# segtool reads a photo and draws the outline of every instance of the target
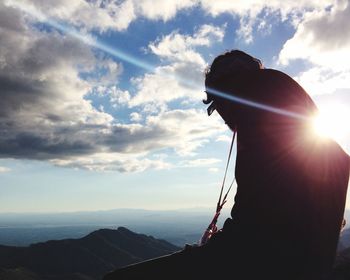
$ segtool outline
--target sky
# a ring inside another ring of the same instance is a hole
[[[350,5],[348,1],[303,0],[299,1],[225,0],[126,0],[122,1],[84,0],[0,0],[0,212],[61,212],[123,208],[170,209],[205,207],[215,207],[221,184],[232,134],[216,112],[208,118],[204,103],[204,73],[214,58],[227,50],[240,49],[262,60],[266,68],[278,69],[288,74],[303,86],[322,111],[328,112],[327,120],[337,116],[344,121],[335,133],[338,142],[346,152],[350,153],[350,130],[346,123],[350,110]],[[228,180],[232,179],[234,167],[232,162]],[[227,206],[232,207],[234,188]],[[331,123],[332,130],[337,128]]]

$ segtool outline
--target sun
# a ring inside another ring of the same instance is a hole
[[[331,138],[337,141],[342,141],[345,136],[349,134],[349,128],[350,114],[349,109],[345,106],[341,104],[328,104],[320,107],[319,114],[316,115],[313,120],[313,128],[317,135],[323,138]]]

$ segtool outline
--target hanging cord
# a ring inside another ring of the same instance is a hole
[[[222,196],[225,184],[228,169],[231,156],[234,142],[236,134],[236,130],[234,130],[228,157],[225,171],[223,180],[219,197],[216,209],[216,212],[211,222],[205,231],[200,241],[199,245],[203,245],[208,242],[208,241],[212,236],[214,234],[218,231],[216,224],[219,216],[224,205],[227,201],[227,197],[235,180],[235,178],[234,177],[226,193],[222,200]]]

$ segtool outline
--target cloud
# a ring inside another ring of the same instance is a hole
[[[205,24],[200,27],[192,36],[188,35],[184,35],[179,33],[175,31],[159,39],[152,43],[150,43],[149,48],[153,53],[162,58],[166,58],[172,61],[184,61],[193,60],[200,64],[204,63],[203,59],[199,54],[194,52],[193,48],[200,46],[211,46],[213,41],[217,41],[221,42],[225,34],[225,27],[219,27]]]
[[[136,16],[135,6],[133,1],[124,1],[120,2],[110,1],[91,1],[77,0],[73,1],[67,0],[50,1],[38,0],[25,0],[21,1],[15,0],[6,0],[5,4],[11,7],[11,6],[19,8],[25,13],[29,11],[31,14],[42,15],[58,21],[62,21],[70,24],[79,27],[89,30],[97,30],[101,32],[104,32],[110,29],[121,31],[126,29],[132,21],[136,19],[137,15]]]
[[[115,107],[115,108],[119,106],[128,104],[130,100],[130,95],[129,91],[125,90],[126,91],[121,90],[115,86],[111,86],[113,87],[106,88],[104,91],[104,93],[108,94],[110,98],[110,101],[113,107]]]
[[[71,158],[59,159],[54,159],[49,161],[55,165],[60,167],[71,168],[76,168],[97,171],[102,172],[107,171],[118,171],[123,173],[130,172],[142,172],[150,169],[157,170],[168,169],[172,167],[171,164],[167,163],[160,159],[150,159],[144,156],[138,156],[130,157],[129,155],[114,153],[113,154],[107,153],[102,153],[96,154],[90,156],[83,157],[85,156]]]
[[[3,173],[9,172],[12,170],[9,168],[0,166],[0,174]]]
[[[134,79],[133,82],[136,88],[136,93],[130,100],[129,107],[142,106],[149,111],[159,112],[165,109],[165,105],[169,102],[183,98],[189,98],[193,100],[195,99],[199,100],[202,95],[198,90],[189,88],[187,84],[183,84],[181,80],[174,78],[177,76],[183,76],[187,70],[191,74],[186,81],[190,82],[197,80],[202,80],[203,72],[199,65],[189,62],[181,62],[177,63],[174,63],[170,65],[157,67],[152,74],[148,73],[140,77]],[[198,82],[198,84],[204,84],[199,82]]]
[[[142,115],[137,112],[132,112],[130,115],[130,120],[133,122],[139,122],[143,119]]]
[[[214,2],[210,0],[200,0],[203,9],[213,16],[217,16],[223,13],[230,13],[234,14],[243,15],[249,13],[252,15],[257,15],[264,9],[279,10],[283,18],[286,18],[288,14],[296,10],[300,11],[312,8],[322,8],[333,3],[332,1],[303,0],[296,2],[291,0],[282,2],[277,0],[268,1],[262,0],[236,1],[224,0],[218,0]]]
[[[143,171],[150,168],[155,169],[166,169],[174,166],[164,161],[164,157],[158,158],[153,158],[148,156],[149,152],[154,151],[159,151],[165,148],[172,148],[178,154],[182,156],[194,155],[194,151],[199,147],[206,143],[209,139],[224,129],[218,119],[212,119],[212,122],[205,121],[206,116],[203,111],[191,110],[173,110],[154,116],[148,116],[144,125],[139,124],[121,125],[112,126],[106,135],[100,136],[95,135],[95,153],[90,155],[82,153],[75,155],[68,155],[64,157],[51,159],[50,162],[58,166],[69,167],[77,167],[102,171],[111,170],[117,170],[123,172],[136,172]],[[200,160],[188,161],[186,167],[195,167],[201,165],[211,164],[219,160],[211,161]],[[101,148],[98,152],[96,146]]]
[[[10,5],[15,1],[6,0],[7,6],[0,3],[0,94],[0,157],[9,158],[45,160],[59,166],[100,170],[117,170],[123,172],[142,171],[150,168],[161,169],[173,167],[163,158],[152,158],[154,152],[160,153],[169,148],[181,157],[194,156],[197,150],[213,139],[226,140],[221,136],[225,129],[218,117],[214,116],[208,119],[204,110],[178,109],[180,102],[199,102],[205,95],[197,88],[203,84],[206,63],[200,51],[222,41],[225,35],[225,26],[203,25],[195,29],[192,34],[185,34],[177,30],[156,39],[148,44],[148,51],[160,60],[160,65],[151,73],[132,78],[134,89],[122,90],[118,87],[118,80],[123,73],[123,65],[102,55],[77,39],[49,29],[36,29],[33,18]],[[75,25],[83,30],[95,30],[102,32],[109,30],[125,30],[131,22],[141,17],[153,20],[170,20],[177,12],[197,6],[206,9],[207,14],[214,16],[224,13],[238,15],[243,26],[247,22],[246,39],[251,35],[251,27],[258,23],[262,30],[267,30],[269,24],[265,15],[271,13],[281,13],[281,18],[301,10],[318,7],[316,2],[302,2],[302,7],[298,7],[289,0],[278,6],[276,1],[267,4],[260,1],[251,1],[249,5],[242,1],[218,1],[215,6],[212,1],[158,1],[158,9],[154,9],[154,1],[74,1],[62,0],[51,2],[41,0],[25,0],[22,4],[40,12],[44,12],[57,21]],[[94,107],[93,102],[87,98],[92,94],[107,96],[114,108],[125,110],[130,117],[127,121],[120,122],[116,117]],[[210,159],[182,160],[188,167],[214,164]]]
[[[308,91],[312,95],[332,93],[338,90],[350,89],[349,82],[350,76],[350,65],[348,62],[350,59],[350,32],[347,27],[350,14],[350,6],[349,1],[339,1],[329,9],[318,11],[313,11],[305,14],[304,18],[298,25],[294,36],[285,43],[279,55],[279,62],[284,65],[288,65],[292,60],[301,59],[309,62],[312,66],[299,74],[296,78]]]
[[[88,69],[91,73],[85,73],[86,78],[85,79],[89,81],[89,83],[94,85],[94,87],[102,86],[100,87],[112,86],[118,83],[119,78],[123,72],[123,65],[114,61],[110,58],[104,58],[101,54],[96,62],[93,69]],[[99,93],[103,92],[101,89]]]
[[[55,32],[40,32],[27,26],[21,14],[18,10],[0,5],[0,39],[1,43],[0,50],[1,63],[0,70],[0,93],[2,102],[0,104],[0,157],[29,158],[43,159],[62,156],[69,154],[90,153],[94,150],[94,146],[85,138],[92,134],[93,128],[98,131],[111,124],[113,117],[108,114],[96,110],[84,96],[91,89],[91,85],[80,77],[80,71],[90,71],[99,61],[87,46],[75,39]]]
[[[152,128],[162,135],[162,137],[154,137],[151,144],[160,147],[172,147],[180,155],[193,155],[195,150],[209,141],[212,137],[225,130],[220,121],[219,118],[211,118],[209,121],[207,116],[203,110],[189,109],[191,110],[175,110],[167,111],[155,116],[148,116],[146,122],[147,126]]]
[[[161,20],[166,21],[172,19],[179,11],[193,7],[197,2],[193,0],[167,1],[157,0],[135,0],[113,1],[106,1],[94,0],[90,1],[80,0],[59,0],[55,1],[33,0],[5,0],[6,5],[11,6],[20,6],[25,10],[29,10],[38,14],[40,13],[55,20],[63,21],[72,25],[89,30],[96,30],[102,32],[109,30],[125,31],[134,20],[143,17],[152,20]]]
[[[176,16],[177,12],[186,9],[193,7],[197,4],[195,0],[179,0],[175,1],[153,0],[133,0],[139,15],[143,16],[149,19],[155,20],[160,19],[164,21],[170,20]]]
[[[179,156],[195,154],[195,150],[223,129],[217,117],[208,121],[204,111],[194,110],[166,110],[144,118],[142,123],[120,123],[111,115],[95,108],[87,97],[92,91],[97,94],[107,94],[115,104],[126,107],[131,99],[129,92],[118,89],[112,82],[122,74],[122,66],[106,57],[92,51],[89,46],[76,39],[54,31],[39,30],[27,24],[22,13],[16,9],[0,4],[0,96],[0,158],[7,158],[44,160],[59,166],[84,168],[98,170],[117,170],[123,172],[141,171],[150,168],[158,169],[169,168],[170,164],[163,159],[152,158],[150,153],[171,147]],[[140,120],[141,115],[132,114],[133,121]],[[196,44],[207,44],[198,41],[206,36],[198,35]],[[93,72],[100,78],[98,84]]]
[[[127,104],[130,98],[128,92],[111,85],[111,80],[117,79],[121,72],[120,65],[106,58],[97,56],[89,47],[78,40],[56,32],[40,31],[27,25],[21,13],[16,9],[0,4],[0,80],[0,157],[8,158],[46,160],[61,166],[79,166],[84,168],[109,169],[114,168],[121,171],[138,171],[147,168],[163,168],[167,165],[163,161],[147,158],[150,152],[164,148],[172,148],[179,154],[189,154],[204,143],[208,137],[216,133],[218,126],[215,122],[208,123],[204,119],[205,115],[203,111],[169,111],[147,118],[144,124],[121,124],[111,115],[96,109],[86,97],[94,88],[98,94],[107,93],[115,104]],[[103,79],[98,83],[88,74],[97,71]],[[85,73],[86,79],[82,78],[81,73]],[[107,152],[111,158],[106,157]]]
[[[274,0],[270,1],[260,0],[240,1],[220,0],[215,1],[207,0],[200,0],[200,3],[204,11],[215,17],[223,13],[229,13],[239,17],[240,25],[237,31],[237,35],[247,43],[252,43],[253,39],[253,31],[255,27],[259,27],[259,31],[265,32],[267,27],[267,32],[270,25],[266,24],[268,18],[272,16],[278,16],[283,21],[291,18],[296,22],[300,21],[305,11],[314,9],[319,10],[332,4],[332,2],[324,0],[316,1],[318,0],[286,1],[282,1]]]
[[[232,141],[232,137],[230,137],[225,134],[221,135],[220,135],[216,138],[216,142],[225,142],[230,143]]]
[[[163,61],[163,64],[157,67],[153,73],[148,73],[141,77],[135,78],[133,82],[138,92],[131,99],[129,104],[131,107],[155,104],[160,109],[165,104],[178,99],[185,98],[198,101],[205,96],[198,90],[204,83],[204,71],[206,64],[200,53],[196,51],[196,47],[209,47],[215,42],[222,42],[225,32],[225,26],[220,27],[209,25],[203,25],[196,30],[193,35],[181,34],[176,30],[167,35],[157,39],[156,41],[149,44],[149,50]]]
[[[305,71],[300,73],[296,79],[306,90],[309,94],[313,96],[323,94],[329,94],[334,92],[338,90],[350,89],[349,81],[350,77],[350,70],[338,71],[333,69],[329,67],[319,66],[315,66]]]
[[[306,14],[302,22],[298,25],[294,36],[285,43],[279,55],[279,59],[282,64],[287,64],[294,59],[307,59],[316,65],[330,68],[338,71],[350,69],[350,64],[346,62],[350,60],[350,32],[347,27],[350,14],[350,5],[348,1],[340,1],[330,9],[319,11],[314,11]]]
[[[121,1],[79,0],[72,1],[68,0],[49,1],[37,0],[6,0],[5,4],[20,7],[25,11],[43,15],[57,21],[62,21],[79,28],[86,30],[96,30],[100,32],[105,32],[109,30],[120,31],[125,31],[131,23],[141,18],[145,18],[149,20],[161,20],[165,22],[174,18],[179,12],[189,10],[195,8],[201,8],[204,13],[216,17],[224,13],[231,14],[239,19],[240,25],[237,31],[237,35],[247,43],[253,42],[253,30],[255,26],[263,34],[269,31],[270,25],[266,23],[273,16],[278,16],[283,22],[289,18],[295,23],[300,21],[305,11],[316,9],[319,10],[331,5],[337,1],[321,0],[282,1],[274,0],[270,1],[260,0],[241,1],[219,0],[215,1],[207,0],[180,0],[174,1],[152,0],[125,0]]]
[[[201,158],[197,159],[184,161],[180,164],[182,167],[203,167],[210,166],[217,163],[221,162],[221,160],[216,158]]]

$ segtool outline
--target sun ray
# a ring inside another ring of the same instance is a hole
[[[337,103],[332,104],[328,104],[320,107],[320,111],[318,115],[316,115],[313,121],[313,128],[317,135],[324,138],[331,138],[341,143],[350,132],[349,124],[348,123],[350,119],[350,113],[348,108],[344,105]]]

